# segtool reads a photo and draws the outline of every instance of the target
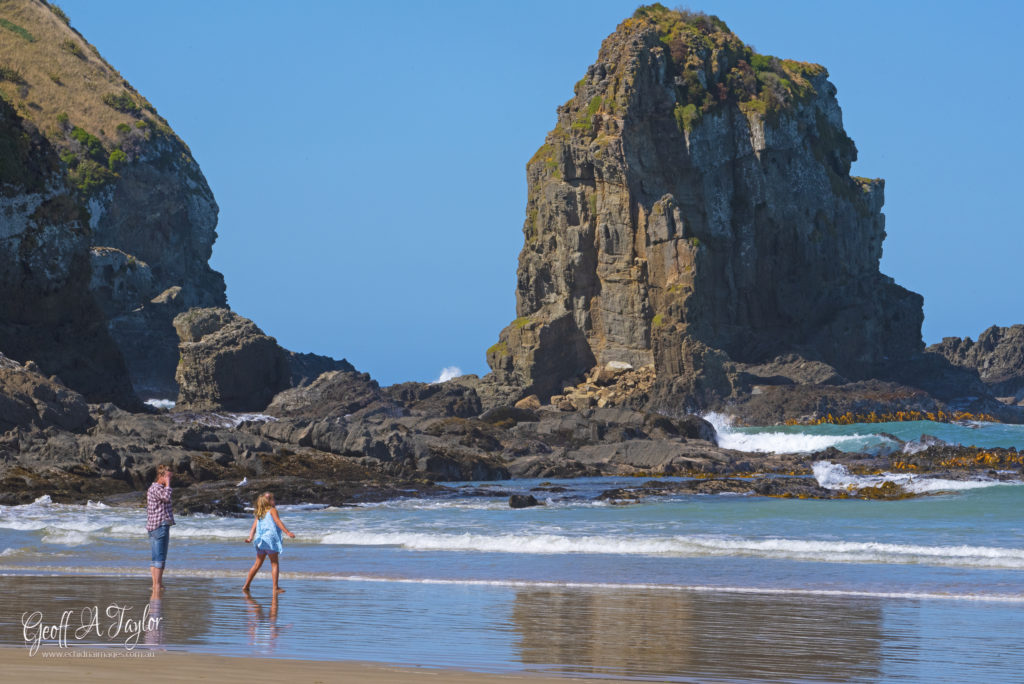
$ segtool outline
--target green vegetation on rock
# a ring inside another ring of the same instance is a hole
[[[70,25],[70,21],[69,18],[60,6],[59,6],[50,2],[49,6],[50,10],[65,24]]]
[[[61,42],[61,49],[80,59],[85,59],[85,55],[76,41],[69,38]]]
[[[0,65],[0,81],[6,81],[20,85],[25,84],[25,80],[21,73],[16,69],[8,66]]]
[[[0,18],[0,26],[14,33],[29,42],[34,42],[36,39],[31,33],[22,27],[4,18]]]
[[[138,114],[140,110],[139,106],[127,91],[116,94],[110,93],[103,96],[103,102],[114,109],[121,112],[131,114]]]
[[[758,54],[731,32],[725,22],[713,15],[685,10],[670,10],[659,3],[639,8],[628,22],[641,22],[654,24],[670,58],[669,68],[676,85],[676,106],[673,115],[680,131],[690,132],[699,123],[701,116],[727,103],[738,105],[743,112],[773,117],[800,102],[805,102],[816,94],[810,79],[826,73],[822,66]]]
[[[119,148],[115,148],[110,154],[108,158],[108,166],[111,171],[116,172],[125,164],[128,162],[127,154]]]

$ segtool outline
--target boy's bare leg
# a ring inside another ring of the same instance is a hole
[[[152,585],[153,591],[156,592],[165,588],[162,581],[162,578],[164,570],[163,568],[151,567]]]

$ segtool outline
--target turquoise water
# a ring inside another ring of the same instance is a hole
[[[672,496],[620,507],[595,500],[601,490],[643,482],[629,477],[552,481],[567,492],[534,492],[547,505],[518,511],[507,508],[507,493],[531,491],[540,481],[493,482],[499,497],[459,496],[443,500],[410,499],[350,508],[280,507],[281,516],[298,538],[286,541],[281,562],[285,584],[292,587],[274,614],[288,616],[289,629],[270,628],[269,578],[263,574],[254,584],[257,606],[233,597],[251,560],[251,547],[244,543],[250,520],[184,515],[172,531],[167,580],[208,594],[209,618],[203,630],[170,629],[167,645],[232,653],[373,660],[503,671],[520,669],[642,678],[761,680],[962,681],[988,671],[987,681],[1009,681],[1024,665],[1020,649],[1007,643],[1024,625],[1024,486],[986,481],[937,483],[940,494],[895,502],[786,500],[741,496]],[[82,600],[102,577],[106,594],[145,590],[149,554],[142,511],[89,506],[64,506],[42,501],[28,506],[0,508],[0,568],[6,587],[47,580],[42,575],[58,575],[83,589],[65,594],[65,601]],[[1024,446],[1024,433],[1014,426],[868,425],[901,438],[929,434],[967,444]],[[722,432],[766,440],[840,439],[860,434],[865,426],[821,426]],[[744,656],[731,659],[715,643],[744,647]],[[630,647],[627,637],[639,629],[653,637]],[[306,620],[326,629],[319,639],[309,639]],[[17,642],[10,623],[0,637]]]

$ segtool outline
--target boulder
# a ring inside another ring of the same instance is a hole
[[[180,389],[175,410],[207,411],[212,410],[245,411],[260,411],[266,408],[276,394],[289,386],[291,373],[286,352],[251,321],[225,309],[207,308],[190,310],[175,317],[174,325],[179,337],[180,361],[175,376]]]
[[[532,495],[512,494],[509,498],[509,508],[518,509],[543,505]]]
[[[81,394],[69,389],[55,378],[48,378],[39,373],[38,366],[32,362],[23,365],[6,357],[0,352],[0,434],[13,428],[40,429],[55,427],[72,432],[81,433],[92,424],[88,406]]]

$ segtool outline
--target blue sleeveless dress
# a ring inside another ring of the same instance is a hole
[[[255,535],[253,541],[254,547],[258,554],[261,551],[269,553],[281,553],[283,550],[282,533],[274,521],[272,517],[268,511],[263,518],[258,520]]]

